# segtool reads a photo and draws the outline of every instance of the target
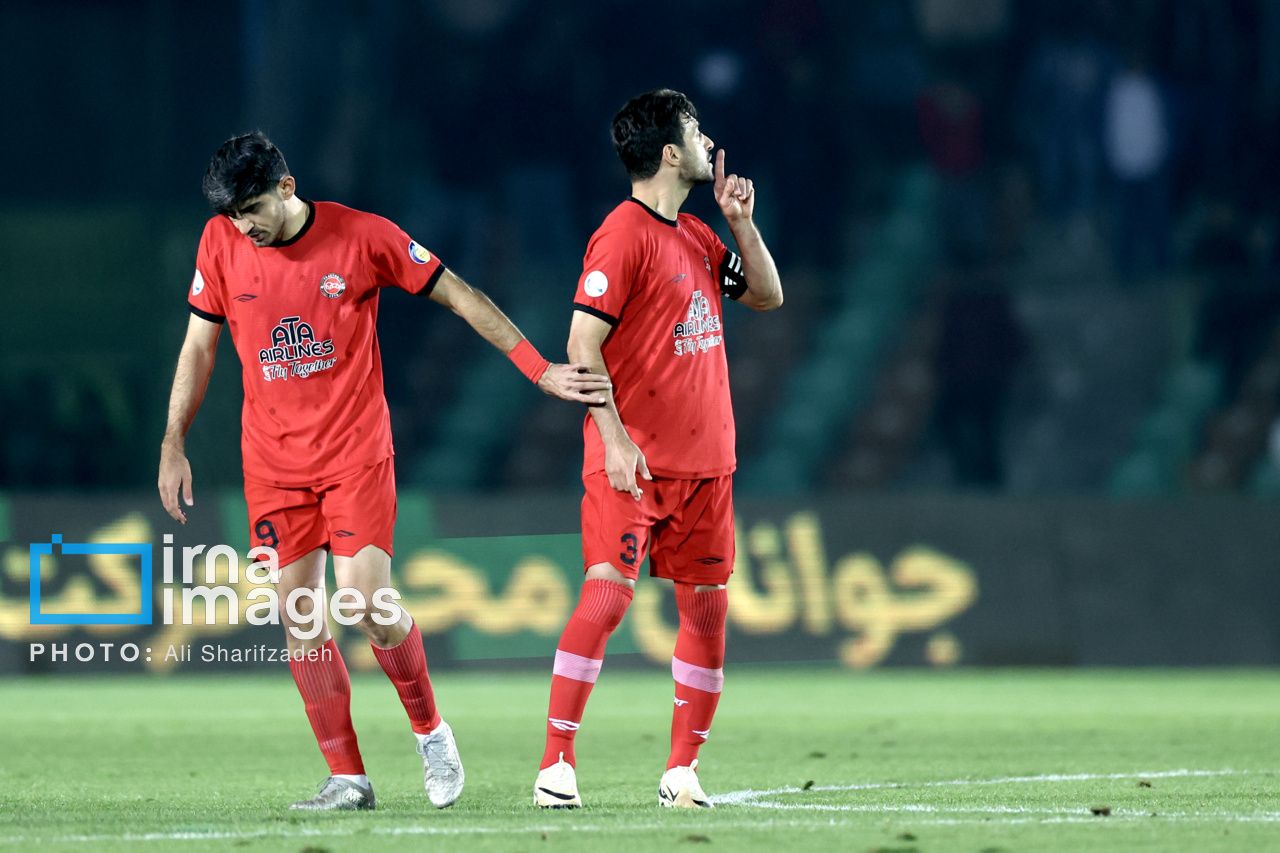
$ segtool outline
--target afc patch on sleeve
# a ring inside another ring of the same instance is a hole
[[[411,240],[408,245],[408,251],[410,259],[415,263],[420,265],[424,265],[430,262],[431,258],[429,251],[415,241]]]
[[[194,273],[191,289],[191,296],[198,296],[203,290],[205,286],[205,282],[201,273],[197,267]]]
[[[584,290],[587,295],[593,298],[597,298],[603,296],[607,290],[609,282],[605,273],[600,270],[594,270],[588,274],[584,280],[583,285]]]

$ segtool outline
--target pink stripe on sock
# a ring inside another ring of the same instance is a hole
[[[694,689],[712,693],[720,693],[723,687],[724,677],[723,668],[712,669],[693,665],[674,657],[672,657],[672,669],[673,679],[678,683]]]
[[[583,682],[595,684],[604,660],[592,659],[557,649],[552,674]]]

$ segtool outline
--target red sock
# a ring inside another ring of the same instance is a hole
[[[625,584],[599,579],[584,582],[578,604],[559,640],[554,665],[544,755],[540,767],[545,768],[558,761],[562,752],[566,762],[575,766],[574,741],[589,695],[601,668],[608,638],[620,622],[633,597],[633,590]]]
[[[700,747],[707,739],[722,690],[725,649],[725,623],[727,611],[727,592],[724,588],[696,593],[694,585],[676,583],[675,592],[680,621],[672,667],[675,684],[675,706],[673,712],[670,753],[667,768],[690,765],[697,756]]]
[[[318,651],[314,658],[289,656],[290,670],[304,702],[305,710],[320,749],[329,766],[331,774],[361,775],[365,772],[351,720],[350,709],[351,686],[347,669],[337,645],[331,637]]]
[[[406,636],[397,646],[383,649],[371,644],[374,655],[393,684],[408,715],[414,733],[425,734],[439,726],[440,718],[434,700],[421,633],[415,622]]]

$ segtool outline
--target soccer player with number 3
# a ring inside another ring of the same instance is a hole
[[[548,395],[587,404],[602,403],[609,381],[581,364],[549,364],[487,297],[447,269],[437,257],[387,219],[329,202],[302,199],[279,149],[259,132],[228,139],[214,154],[203,181],[204,193],[215,213],[203,230],[188,298],[191,315],[175,373],[157,483],[165,509],[179,523],[188,520],[180,502],[193,506],[191,467],[185,455],[185,437],[205,394],[222,325],[228,325],[243,369],[242,444],[245,490],[252,542],[277,550],[280,572],[277,589],[282,604],[297,589],[312,593],[298,602],[324,602],[326,552],[332,551],[337,586],[359,591],[368,604],[379,590],[391,589],[390,565],[396,508],[392,441],[376,328],[380,289],[394,286],[452,309]],[[351,684],[341,654],[326,628],[308,641],[287,630],[291,670],[330,774],[315,797],[292,806],[307,810],[373,809],[376,801],[362,761],[350,715]],[[399,694],[417,741],[428,799],[438,809],[451,805],[461,793],[465,777],[453,733],[436,708],[420,632],[408,613],[395,606],[392,620],[371,606],[356,623]],[[280,614],[286,629],[294,627],[287,612]]]
[[[613,380],[603,404],[593,404],[584,423],[584,495],[581,511],[585,579],[577,606],[557,644],[544,753],[533,791],[536,806],[568,809],[582,805],[576,779],[574,741],[589,695],[601,669],[607,640],[629,607],[641,563],[648,556],[651,575],[674,580],[679,627],[672,663],[675,691],[670,753],[657,790],[661,806],[710,807],[697,775],[698,750],[709,734],[723,683],[726,584],[734,564],[732,473],[736,468],[735,437],[721,314],[725,296],[760,312],[780,307],[783,297],[777,269],[753,221],[755,198],[752,180],[724,172],[725,150],[712,157],[713,143],[700,129],[696,108],[684,95],[664,88],[630,100],[612,121],[612,140],[632,183],[632,195],[608,215],[588,244],[575,301],[568,345],[571,360]],[[694,186],[709,183],[739,250],[731,252],[705,223],[679,210]]]

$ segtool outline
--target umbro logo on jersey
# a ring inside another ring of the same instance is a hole
[[[329,273],[322,277],[320,284],[320,290],[327,298],[334,299],[338,298],[345,292],[347,285],[344,278],[340,275],[336,273]]]
[[[246,302],[251,301],[257,298],[256,294],[247,293],[243,293],[234,297],[234,301],[241,302]]]
[[[683,281],[688,275],[684,273],[679,273],[670,280],[669,284],[677,284]]]
[[[709,256],[704,256],[704,265],[707,271],[711,273],[712,269]]]
[[[723,558],[715,557],[703,557],[705,558],[698,559],[697,562],[704,565],[715,565],[723,562]]]
[[[347,538],[356,535],[355,533],[344,529],[339,529],[341,530],[335,531],[334,535],[341,538]]]

